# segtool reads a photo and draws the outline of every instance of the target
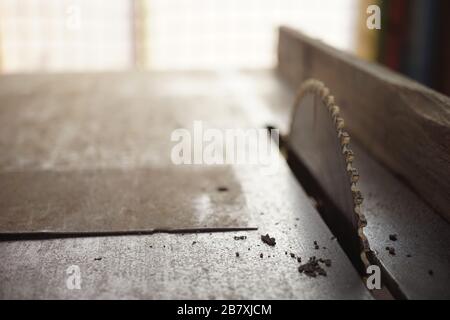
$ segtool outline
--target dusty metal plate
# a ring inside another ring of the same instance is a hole
[[[192,129],[193,122],[199,120],[212,128],[228,128],[233,125],[245,127],[249,124],[243,112],[231,112],[238,103],[225,99],[226,93],[220,91],[220,82],[214,83],[208,74],[194,74],[189,78],[182,74],[167,82],[164,74],[146,76],[138,72],[125,75],[112,74],[84,75],[69,75],[33,77],[34,81],[24,86],[20,76],[3,77],[0,92],[0,205],[0,232],[5,234],[18,233],[123,233],[150,232],[157,230],[175,230],[248,228],[248,210],[231,166],[175,165],[171,159],[172,147],[177,143],[170,140],[173,130],[181,128]]]
[[[0,175],[0,233],[90,233],[103,232],[112,233],[119,232],[132,233],[141,231],[193,229],[200,228],[235,228],[248,226],[248,215],[244,197],[242,196],[239,182],[235,179],[231,167],[204,168],[180,167],[173,167],[164,169],[104,170],[59,172],[45,171],[4,173]]]

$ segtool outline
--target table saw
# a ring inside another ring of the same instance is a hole
[[[442,299],[450,299],[450,99],[381,67],[359,60],[289,28],[281,28],[279,33],[278,66],[275,70],[145,72],[141,71],[67,74],[4,75],[0,78],[0,299]],[[281,136],[274,157],[277,162],[277,174],[262,174],[259,165],[174,165],[170,157],[172,148],[171,133],[178,128],[191,128],[196,120],[219,131],[231,128],[277,128]],[[381,290],[368,290],[366,268],[371,265],[381,268],[383,286]],[[67,287],[68,267],[78,266],[82,285],[75,291]],[[310,262],[324,271],[315,274]]]

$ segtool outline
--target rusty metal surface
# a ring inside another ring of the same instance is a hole
[[[251,225],[258,226],[259,231],[180,234],[157,233],[152,235],[58,239],[0,242],[0,298],[226,298],[271,299],[371,299],[370,295],[355,270],[281,157],[276,175],[261,175],[258,167],[225,167],[221,176],[229,185],[228,201],[217,201],[217,207],[230,203],[239,207],[245,202],[246,209],[241,216]],[[0,140],[2,149],[8,151],[0,155],[2,178],[7,175],[10,182],[32,181],[29,174],[45,175],[46,183],[58,185],[67,178],[87,186],[104,172],[116,172],[110,186],[95,185],[108,191],[101,198],[105,201],[107,194],[118,195],[113,184],[127,178],[121,171],[143,170],[144,176],[153,172],[164,186],[174,172],[165,177],[160,173],[167,169],[167,145],[160,141],[172,130],[200,119],[216,127],[263,126],[264,117],[253,119],[254,106],[264,103],[260,93],[249,91],[250,98],[229,83],[241,74],[223,76],[206,72],[202,73],[130,73],[79,75],[5,76],[0,78],[0,90],[2,121]],[[312,256],[331,259],[332,263],[326,277],[310,278],[298,272],[299,262],[291,257],[290,252],[306,260]],[[223,182],[210,178],[208,172],[200,170],[201,179],[188,179],[194,172],[186,173],[186,179],[189,183],[186,199],[201,189],[211,197],[220,196],[211,188]],[[67,269],[73,263],[81,267],[82,290],[70,290],[66,287]],[[270,247],[261,242],[260,236],[267,233],[276,238],[276,247]],[[186,198],[155,199],[161,207],[178,205],[173,203]],[[57,202],[59,189],[45,194]],[[98,127],[96,123],[106,113],[109,121]],[[258,77],[246,75],[247,82],[258,84]],[[78,105],[61,113],[59,108],[67,104]],[[234,235],[247,235],[247,240],[234,240]],[[195,214],[212,212],[198,207]],[[165,197],[168,191],[154,190]],[[125,152],[128,156],[126,161],[120,156]],[[122,204],[119,199],[114,201],[118,207]],[[96,152],[90,152],[90,146],[95,146]],[[131,194],[125,202],[134,201]],[[152,125],[152,131],[142,129]],[[317,250],[314,241],[321,245]],[[99,202],[93,204],[102,209]],[[187,211],[193,210],[188,204]]]

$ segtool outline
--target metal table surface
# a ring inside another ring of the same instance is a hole
[[[365,233],[378,259],[404,298],[413,299],[450,299],[450,226],[446,220],[435,212],[432,208],[406,185],[372,158],[355,142],[352,147],[356,155],[355,164],[361,176],[359,187],[364,196],[363,210],[368,222]],[[386,248],[391,248],[395,249],[395,255],[391,254]],[[394,240],[390,239],[390,235],[395,235]]]
[[[232,181],[229,192],[236,195],[246,207],[244,220],[258,227],[258,231],[141,235],[7,241],[0,242],[0,298],[190,298],[307,299],[367,299],[371,297],[357,273],[279,154],[279,170],[276,175],[261,175],[259,167],[228,166],[217,170],[217,185],[210,183],[204,186],[203,194],[212,197],[223,180]],[[268,123],[286,129],[288,113],[276,111],[290,105],[290,95],[273,73],[268,71],[227,73],[200,72],[184,73],[154,73],[132,72],[117,73],[1,76],[0,84],[0,179],[17,174],[34,178],[35,174],[70,173],[75,175],[102,170],[170,170],[170,132],[176,128],[190,126],[194,120],[202,120],[212,127],[225,128],[248,127],[262,127]],[[332,263],[325,277],[310,278],[297,272],[298,264],[292,253],[306,261],[311,256],[331,259]],[[70,290],[66,287],[67,269],[70,265],[79,265],[81,272],[82,290]],[[276,247],[270,247],[261,242],[260,235],[267,233],[276,238]],[[210,213],[201,203],[191,203],[192,215]],[[179,185],[174,181],[174,192],[183,192],[190,184]],[[169,197],[160,200],[172,206],[174,200]],[[247,235],[246,240],[234,240],[235,235]],[[165,195],[164,190],[154,188],[155,194]],[[103,208],[94,201],[90,205]],[[314,240],[321,246],[315,250]],[[22,195],[9,193],[10,197]]]

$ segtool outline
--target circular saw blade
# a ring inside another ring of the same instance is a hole
[[[289,146],[291,150],[314,178],[328,198],[338,210],[337,214],[342,215],[339,220],[346,224],[345,230],[352,233],[351,239],[353,247],[358,249],[365,268],[369,265],[368,256],[370,249],[363,230],[367,223],[365,218],[361,211],[362,196],[357,187],[359,176],[358,171],[353,167],[354,154],[350,148],[350,136],[344,129],[344,121],[340,114],[339,107],[334,103],[334,98],[322,82],[312,79],[303,83],[297,95],[292,120],[291,131],[289,137]]]

